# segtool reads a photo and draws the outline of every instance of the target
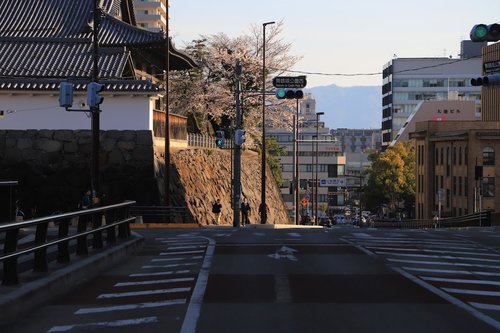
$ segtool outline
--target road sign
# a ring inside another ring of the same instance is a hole
[[[306,76],[288,77],[283,76],[279,76],[274,78],[273,79],[273,86],[277,88],[304,88],[307,84]]]
[[[345,187],[346,185],[346,179],[342,177],[343,178],[322,178],[321,177],[319,186],[336,186]]]

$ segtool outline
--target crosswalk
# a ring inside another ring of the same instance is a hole
[[[423,231],[415,231],[406,233],[375,233],[353,232],[343,238],[369,255],[383,258],[390,266],[416,283],[439,295],[452,303],[461,307],[470,313],[494,327],[500,330],[500,253],[493,249],[486,247],[464,238],[444,238],[438,233]]]
[[[151,257],[149,261],[126,275],[120,276],[121,280],[114,283],[111,290],[97,294],[91,306],[78,308],[71,318],[72,322],[54,326],[49,329],[47,333],[86,331],[119,327],[121,332],[135,332],[146,325],[150,329],[156,325],[181,327],[184,315],[189,309],[189,304],[198,280],[200,271],[207,260],[206,253],[211,246],[209,240],[203,237],[169,237],[155,239],[157,251],[156,255],[148,253]]]

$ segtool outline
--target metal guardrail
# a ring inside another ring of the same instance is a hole
[[[0,237],[5,236],[4,250],[0,257],[0,262],[3,262],[3,268],[2,285],[19,284],[18,258],[25,255],[34,254],[33,269],[38,272],[46,272],[48,268],[48,260],[47,251],[49,247],[57,245],[57,263],[68,263],[70,259],[70,249],[69,242],[76,239],[76,255],[87,255],[89,247],[87,236],[92,235],[92,248],[99,249],[104,247],[103,231],[106,231],[106,244],[116,243],[118,239],[127,239],[131,235],[129,223],[134,221],[136,217],[130,217],[129,212],[131,206],[135,204],[135,201],[128,201],[123,203],[73,212],[60,214],[18,222],[14,222],[0,225]],[[21,228],[36,227],[34,244],[30,244],[23,248],[19,248],[18,240]],[[57,224],[58,233],[54,240],[48,240],[48,231],[49,223]],[[75,233],[70,235],[70,224],[73,219],[77,219],[77,225]],[[118,235],[115,234],[118,227]],[[92,227],[87,230],[88,226]]]
[[[472,226],[480,227],[491,226],[491,211],[481,211],[483,212],[457,217],[444,218],[437,220],[430,219],[422,220],[413,220],[391,221],[376,221],[371,225],[376,228],[386,228],[409,229],[448,228],[474,227]]]
[[[193,223],[193,218],[190,213],[187,207],[159,206],[132,206],[130,209],[130,214],[141,218],[143,223]]]

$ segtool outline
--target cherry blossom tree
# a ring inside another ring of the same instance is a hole
[[[243,125],[247,132],[247,140],[255,139],[260,142],[262,110],[262,32],[260,26],[252,26],[249,34],[236,37],[230,37],[223,33],[207,36],[201,35],[200,39],[194,40],[186,46],[185,51],[198,62],[199,68],[189,71],[183,71],[172,73],[171,100],[170,100],[172,112],[188,116],[196,122],[197,131],[212,133],[214,127],[230,128],[234,125],[235,111],[235,71],[236,59],[240,60],[242,67],[242,73],[241,77]],[[266,35],[266,87],[269,92],[272,86],[271,82],[273,77],[281,74],[298,62],[301,58],[290,54],[292,44],[285,42],[282,36],[284,26],[283,22],[278,22],[268,28]],[[267,95],[266,100],[266,126],[273,126],[277,124],[281,127],[291,127],[291,114],[289,110],[294,109],[295,101],[287,100],[278,100],[272,95]]]

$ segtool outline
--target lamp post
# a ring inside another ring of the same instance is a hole
[[[314,201],[316,206],[315,207],[316,216],[315,219],[315,223],[317,226],[318,222],[317,212],[318,210],[318,151],[319,131],[319,117],[320,115],[324,115],[324,112],[317,112],[316,115],[316,149],[315,156],[316,154],[315,173],[315,199]]]
[[[165,113],[165,131],[164,154],[165,162],[164,169],[165,167],[164,178],[164,206],[170,206],[170,158],[171,160],[170,151],[170,133],[169,110],[169,70],[170,66],[169,57],[170,37],[169,34],[169,1],[165,0],[166,12],[166,37],[165,42],[166,46],[165,67],[164,77],[165,87],[164,103]]]
[[[262,53],[263,57],[262,80],[262,149],[261,156],[262,154],[261,173],[261,203],[260,208],[261,220],[261,224],[266,224],[267,220],[267,215],[266,194],[265,196],[266,188],[266,151],[265,128],[265,106],[266,84],[266,75],[265,58],[266,54],[265,50],[266,38],[265,36],[266,26],[276,23],[273,21],[269,22],[263,23],[263,42]]]
[[[314,224],[316,220],[314,208],[315,200],[315,190],[314,179],[315,181],[314,174],[314,144],[317,139],[317,135],[312,135],[311,146],[311,222]]]

